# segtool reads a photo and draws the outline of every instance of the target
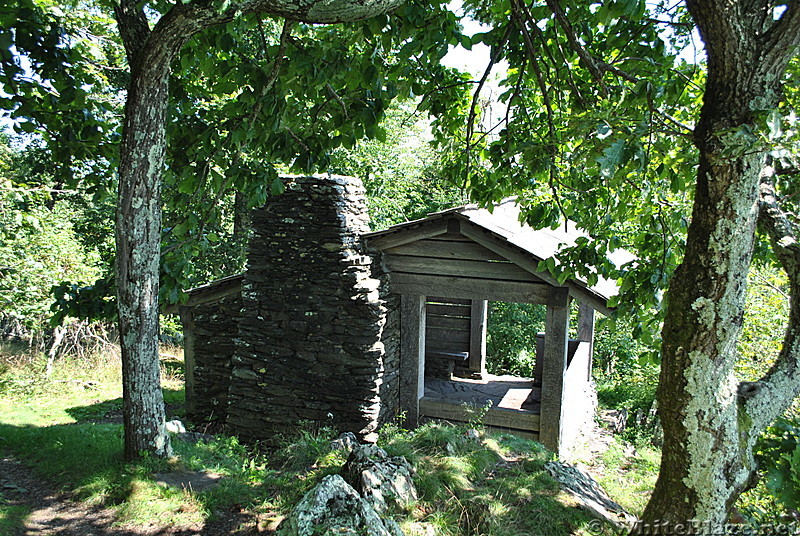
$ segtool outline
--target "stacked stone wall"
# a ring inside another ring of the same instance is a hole
[[[195,421],[215,421],[224,422],[227,416],[228,394],[230,384],[232,361],[236,348],[235,342],[242,303],[241,296],[237,293],[222,298],[211,303],[193,306],[191,312],[192,318],[194,369],[194,410],[191,416]]]
[[[242,286],[242,309],[228,399],[228,423],[232,431],[242,436],[270,440],[277,434],[293,432],[303,420],[354,432],[367,439],[395,409],[382,404],[381,395],[397,388],[394,340],[390,338],[390,363],[382,337],[388,320],[373,259],[363,249],[360,236],[369,230],[364,188],[357,179],[338,177],[301,177],[287,184],[287,191],[253,213],[253,231],[248,254],[248,267]],[[398,321],[390,317],[390,329]]]
[[[381,401],[381,411],[378,423],[383,424],[392,420],[399,410],[400,370],[400,299],[399,295],[386,292],[383,296],[386,312],[386,321],[381,337],[384,348],[384,371],[379,393]],[[384,273],[380,275],[383,280],[382,291],[388,290],[388,282]]]

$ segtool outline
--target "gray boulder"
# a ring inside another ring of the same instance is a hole
[[[385,524],[370,503],[362,498],[357,491],[338,475],[331,475],[326,477],[314,488],[307,493],[290,514],[281,524],[277,532],[278,536],[402,536],[402,532],[393,521]]]
[[[389,457],[384,450],[374,445],[358,445],[351,452],[349,457],[342,470],[342,474],[347,482],[365,498],[379,514],[384,514],[390,510],[404,510],[417,501],[418,496],[412,480],[413,467],[404,457]]]
[[[555,480],[559,482],[562,489],[577,499],[584,508],[599,518],[611,523],[619,529],[627,531],[631,530],[637,522],[637,518],[628,512],[620,505],[611,499],[603,489],[588,473],[573,465],[555,461],[545,463],[545,468]]]

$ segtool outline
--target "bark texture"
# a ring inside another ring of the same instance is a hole
[[[133,0],[123,0],[115,6],[115,14],[131,70],[121,147],[116,225],[118,306],[123,365],[125,456],[130,460],[145,452],[158,456],[168,456],[170,452],[168,436],[164,427],[164,409],[160,383],[158,349],[158,304],[161,216],[161,188],[166,142],[166,119],[170,65],[188,39],[205,28],[229,21],[241,13],[259,12],[305,22],[333,23],[363,19],[386,12],[400,4],[402,0],[349,0],[334,2],[323,0],[242,0],[232,2],[221,12],[217,2],[203,1],[176,4],[151,29],[141,4]]]
[[[776,22],[765,4],[747,1],[687,0],[687,4],[700,30],[708,55],[708,77],[703,105],[694,136],[700,155],[696,193],[685,258],[670,284],[663,336],[661,376],[657,395],[664,431],[661,471],[653,495],[643,516],[642,532],[669,533],[681,524],[693,533],[718,533],[733,502],[754,478],[753,446],[760,432],[785,409],[800,390],[798,382],[789,380],[787,374],[795,369],[798,354],[794,338],[797,316],[794,312],[783,353],[777,358],[776,367],[787,372],[770,374],[752,389],[739,385],[733,373],[736,343],[741,330],[748,269],[751,262],[760,204],[759,183],[766,161],[766,146],[747,133],[759,130],[759,118],[781,102],[780,82],[788,62],[800,42],[800,10],[794,2]]]

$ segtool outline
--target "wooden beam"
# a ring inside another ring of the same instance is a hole
[[[460,343],[466,344],[468,347],[470,339],[470,334],[468,330],[461,331],[446,329],[440,329],[433,327],[428,324],[426,330],[426,340],[430,342],[433,341],[438,341]]]
[[[425,326],[426,315],[425,306],[425,296],[421,294],[402,294],[401,299],[400,384],[400,409],[405,412],[406,424],[412,427],[418,425],[419,415],[419,400],[424,394],[424,378]]]
[[[450,304],[441,304],[431,303],[430,297],[427,306],[427,311],[428,315],[436,315],[468,319],[470,315],[470,305]]]
[[[366,242],[369,247],[374,247],[381,251],[423,239],[429,238],[443,234],[447,232],[447,221],[443,220],[438,220],[430,222],[424,223],[417,227],[409,229],[401,229],[393,233],[372,238],[366,238]]]
[[[427,295],[437,294],[445,297],[466,298],[494,301],[503,301],[517,303],[534,303],[543,304],[547,302],[548,290],[549,286],[543,283],[488,280],[447,276],[439,276],[397,273],[389,273],[390,289],[397,294],[412,293]]]
[[[427,326],[429,327],[459,331],[469,332],[471,328],[471,322],[470,318],[456,317],[440,315],[433,315],[429,308],[427,311]]]
[[[240,275],[213,282],[208,285],[187,291],[188,299],[182,306],[195,306],[217,301],[225,297],[238,294],[241,294],[241,287],[244,276]]]
[[[590,306],[580,303],[577,330],[577,339],[588,343],[589,347],[589,356],[587,368],[587,380],[591,379],[595,328],[595,310]]]
[[[471,222],[462,222],[461,233],[479,244],[513,262],[537,277],[554,286],[566,286],[570,288],[571,294],[582,302],[590,305],[596,310],[606,315],[611,314],[612,309],[608,307],[606,300],[600,298],[592,291],[577,283],[567,281],[562,285],[549,273],[538,270],[538,259],[517,247],[497,239],[480,226]]]
[[[541,414],[540,440],[544,446],[558,455],[562,448],[561,435],[561,428],[564,392],[564,375],[566,370],[569,326],[569,300],[564,296],[566,288],[551,287],[547,308],[544,350],[542,369]]]
[[[468,367],[470,371],[484,376],[486,372],[486,349],[487,327],[487,300],[472,300],[471,309],[470,341],[469,362]]]
[[[594,333],[594,327],[595,320],[594,309],[586,304],[581,303],[579,307],[579,313],[577,323],[577,340],[589,342],[593,341]]]
[[[193,416],[196,411],[196,402],[195,379],[194,375],[195,367],[195,324],[191,307],[181,306],[178,309],[183,330],[184,364],[185,398],[185,410],[188,416]]]
[[[468,306],[471,304],[471,300],[467,299],[449,297],[429,296],[427,298],[427,303],[430,304],[436,303],[445,305],[450,306]]]
[[[499,262],[472,260],[390,255],[386,254],[384,258],[385,266],[392,272],[414,273],[432,275],[456,276],[508,281],[525,281],[538,282],[542,280],[526,270],[509,261]]]
[[[505,260],[503,257],[479,244],[471,241],[449,241],[437,239],[425,239],[392,248],[382,250],[387,254],[455,259],[478,260],[482,261],[495,260]]]
[[[461,422],[468,422],[478,420],[482,425],[493,426],[529,431],[538,431],[540,427],[540,416],[529,410],[517,410],[504,408],[492,407],[487,410],[483,408],[450,402],[430,397],[423,397],[419,402],[420,415],[429,417]],[[482,420],[478,418],[485,410],[485,414]]]
[[[426,340],[426,350],[433,352],[469,352],[469,342],[443,341],[434,339],[432,340]]]

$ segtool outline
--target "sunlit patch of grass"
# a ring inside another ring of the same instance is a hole
[[[27,507],[8,504],[6,497],[0,492],[0,534],[16,534],[23,525],[25,519],[31,510]]]
[[[175,458],[168,460],[148,458],[130,464],[122,461],[123,429],[117,422],[121,407],[121,391],[116,360],[97,364],[114,370],[95,370],[61,359],[49,379],[42,380],[39,372],[8,370],[1,377],[34,380],[23,388],[0,392],[0,447],[35,468],[58,487],[89,503],[114,508],[121,523],[196,526],[214,517],[215,513],[236,509],[274,520],[289,514],[305,493],[325,476],[340,471],[347,454],[331,449],[334,430],[310,422],[272,451],[241,443],[237,438],[218,436],[193,444],[173,438]],[[494,434],[441,423],[428,423],[411,432],[392,424],[383,429],[379,443],[391,455],[403,455],[416,467],[415,481],[421,499],[406,511],[393,513],[409,535],[434,533],[439,536],[462,535],[520,536],[524,535],[563,536],[581,531],[591,519],[563,494],[543,467],[553,457],[540,444],[509,434]],[[205,491],[192,491],[163,487],[154,481],[153,473],[172,471],[209,471],[223,475],[218,485]],[[173,409],[183,405],[183,392],[176,373],[165,380],[164,402]],[[13,523],[27,513],[4,505],[0,500],[0,535],[4,522]],[[76,381],[54,382],[54,377]]]
[[[420,523],[431,525],[438,536],[485,534],[496,536],[516,536],[532,534],[548,536],[561,536],[580,531],[591,519],[560,491],[557,483],[544,470],[544,464],[553,457],[540,444],[509,434],[493,434],[482,432],[477,437],[464,427],[430,422],[412,433],[395,428],[382,438],[382,443],[391,454],[402,454],[413,460],[417,473],[415,480],[421,500],[403,525],[412,535]]]
[[[660,465],[660,452],[656,449],[643,444],[634,450],[620,439],[615,438],[609,447],[592,466],[596,478],[609,495],[613,499],[631,513],[637,516],[641,515],[650,497],[657,478]]]

